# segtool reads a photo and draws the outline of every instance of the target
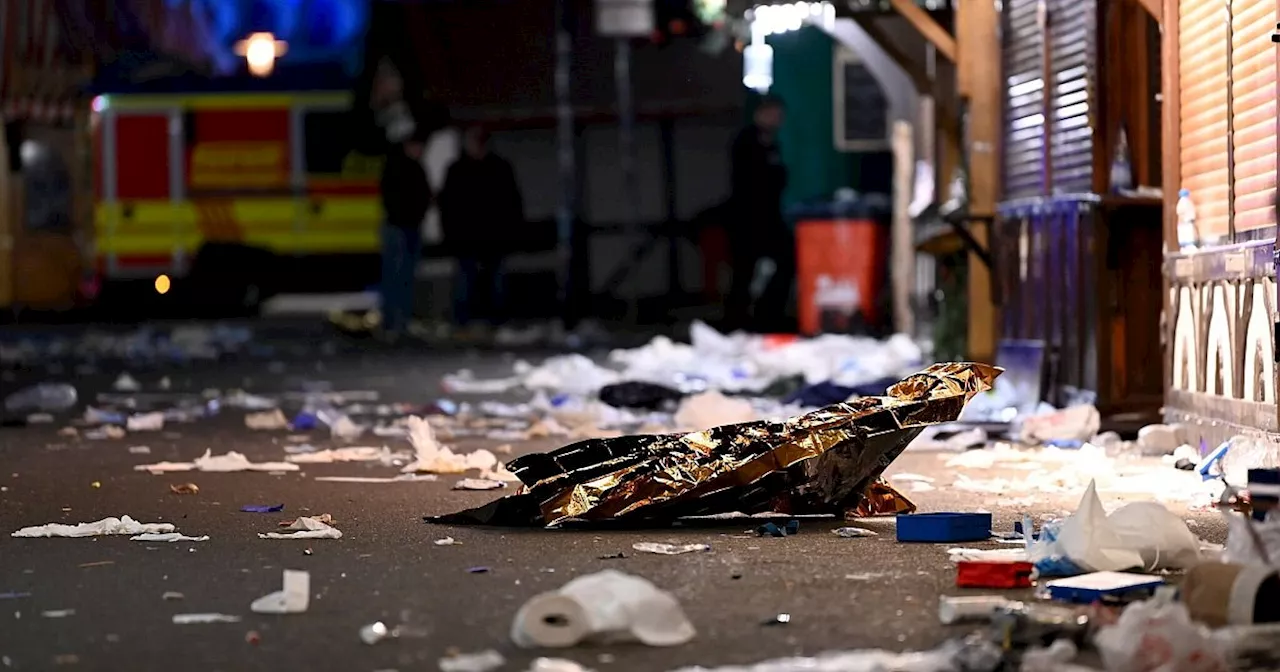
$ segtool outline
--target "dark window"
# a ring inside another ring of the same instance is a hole
[[[888,137],[888,103],[879,83],[863,63],[844,63],[842,76],[844,85],[844,116],[843,123],[845,142],[885,142]]]

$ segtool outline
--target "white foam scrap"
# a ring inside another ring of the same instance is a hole
[[[306,611],[309,605],[310,593],[310,577],[307,571],[283,569],[282,590],[273,592],[257,599],[252,602],[250,608],[254,613],[271,614],[278,614],[301,613]]]
[[[12,533],[12,537],[28,538],[45,537],[68,537],[73,538],[110,535],[136,535],[152,533],[169,533],[175,531],[175,525],[168,523],[141,523],[126,515],[119,518],[110,517],[94,522],[71,525],[56,523],[23,528]]]
[[[439,669],[443,672],[490,672],[502,667],[506,663],[506,659],[497,651],[491,649],[475,653],[461,653],[451,656],[438,659]]]
[[[183,541],[198,542],[209,541],[209,536],[205,535],[194,537],[175,532],[168,533],[146,533],[131,537],[130,541],[155,542],[176,542]]]
[[[126,421],[126,427],[128,431],[136,432],[139,431],[159,431],[163,429],[165,421],[165,416],[163,412],[152,412],[130,415]]]
[[[447,447],[439,443],[429,422],[419,416],[410,416],[407,421],[410,441],[415,450],[415,460],[401,470],[406,473],[421,472],[444,474],[457,474],[473,469],[483,472],[493,470],[498,464],[497,457],[490,451],[481,449],[467,454],[455,453]]]
[[[164,462],[134,466],[135,471],[145,471],[155,474],[171,472],[196,471],[224,473],[246,471],[272,472],[279,471],[297,471],[301,469],[298,465],[287,462],[271,462],[255,463],[239,452],[233,451],[215,456],[207,449],[203,456],[189,463]]]
[[[312,517],[300,517],[286,528],[291,532],[283,533],[274,532],[268,533],[259,533],[259,538],[268,539],[338,539],[342,537],[341,531],[326,523]]]

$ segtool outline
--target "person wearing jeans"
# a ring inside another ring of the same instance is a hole
[[[385,221],[381,227],[382,249],[382,274],[380,288],[382,308],[382,327],[386,335],[394,339],[403,332],[413,315],[416,268],[421,254],[421,232],[419,228],[399,226]]]

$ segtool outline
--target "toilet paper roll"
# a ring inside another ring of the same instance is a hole
[[[593,631],[590,617],[583,605],[573,598],[558,592],[548,592],[533,597],[518,611],[512,624],[511,639],[519,646],[526,648],[548,647],[555,648],[575,646],[591,635]]]

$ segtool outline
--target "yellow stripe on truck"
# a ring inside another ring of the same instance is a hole
[[[266,248],[278,253],[370,253],[379,251],[379,227],[381,208],[377,197],[328,197],[324,199],[237,199],[226,201],[213,200],[192,202],[150,201],[97,205],[95,213],[96,244],[99,254],[170,254],[177,248],[193,254],[205,241],[238,242]]]

